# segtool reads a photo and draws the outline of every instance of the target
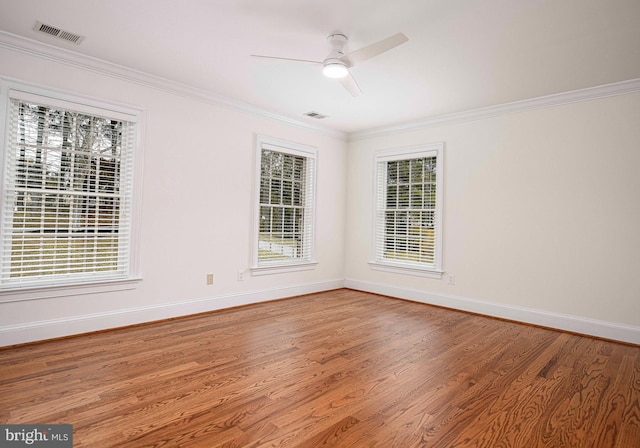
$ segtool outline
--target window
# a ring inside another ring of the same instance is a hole
[[[265,137],[258,137],[256,171],[256,211],[254,243],[254,256],[252,270],[253,274],[271,273],[275,270],[309,269],[315,265],[313,233],[314,221],[315,175],[316,149],[307,146],[285,142]]]
[[[85,284],[129,279],[134,271],[132,261],[134,155],[136,138],[136,115],[114,111],[76,102],[60,95],[48,96],[7,87],[3,91],[3,99],[7,102],[5,128],[2,182],[0,281],[0,290]]]
[[[442,161],[443,143],[438,143],[426,146],[380,152],[375,155],[376,185],[374,247],[371,265],[374,268],[439,278],[442,273]]]

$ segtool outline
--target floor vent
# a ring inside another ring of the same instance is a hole
[[[312,118],[321,119],[327,118],[327,116],[325,115],[323,115],[317,112],[312,111],[302,114],[304,115]]]
[[[34,27],[34,30],[72,43],[79,44],[83,41],[85,37],[61,29],[38,21]]]

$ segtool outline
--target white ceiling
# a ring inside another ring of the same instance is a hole
[[[631,79],[640,78],[640,0],[90,0],[0,0],[0,30],[145,72],[283,115],[340,131],[351,132],[425,119],[431,117]],[[410,38],[407,43],[351,69],[365,95],[353,98],[335,81],[324,78],[316,65],[249,57],[253,54],[320,60],[328,54],[326,35],[337,31],[349,36],[348,49],[354,50],[401,31]],[[86,37],[79,46],[33,31],[36,20]],[[321,122],[301,115],[312,110],[330,116]]]

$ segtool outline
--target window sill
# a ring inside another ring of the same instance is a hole
[[[263,266],[255,266],[250,268],[252,276],[258,276],[292,272],[315,269],[318,263],[319,262],[314,261],[310,261],[312,262],[307,262],[291,264],[286,264]]]
[[[40,286],[17,288],[9,288],[0,290],[0,303],[43,299],[67,296],[83,295],[136,289],[142,278],[126,278],[128,279],[107,280],[85,283],[73,284]]]
[[[399,263],[386,262],[374,261],[370,261],[369,264],[371,269],[393,273],[407,275],[413,275],[428,278],[441,279],[444,271],[437,270],[430,268],[415,266]]]

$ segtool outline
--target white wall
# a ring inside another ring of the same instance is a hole
[[[352,141],[348,152],[346,268],[347,286],[457,308],[640,343],[640,94],[636,93],[452,124],[427,127]],[[373,271],[368,266],[372,227],[372,157],[376,150],[408,146],[436,141],[445,141],[444,238],[444,268],[447,274],[440,280]],[[447,283],[449,274],[455,276],[455,286]]]
[[[344,286],[606,337],[640,343],[640,93],[634,93],[482,119],[369,137],[347,143],[341,136],[297,126],[148,85],[123,76],[90,69],[76,63],[0,46],[0,75],[103,100],[123,103],[145,110],[144,167],[140,250],[143,281],[136,290],[6,303],[0,303],[0,346],[125,325]],[[374,151],[438,141],[445,141],[444,280],[437,280],[373,271],[368,267],[372,226],[372,160]],[[237,272],[250,267],[254,140],[258,133],[319,148],[316,238],[318,264],[316,270],[237,279]],[[207,287],[205,280],[207,273],[215,273],[215,284]],[[455,275],[455,285],[446,284],[448,274]]]
[[[0,48],[0,75],[103,100],[122,103],[143,109],[145,114],[144,165],[140,251],[140,270],[144,279],[136,290],[72,296],[0,304],[0,345],[5,345],[146,321],[339,287],[343,284],[346,160],[346,144],[342,136],[268,119],[262,116],[171,93],[160,89],[17,51]],[[316,147],[318,151],[316,240],[318,267],[310,271],[253,277],[248,272],[251,256],[252,199],[256,133]],[[214,285],[206,286],[206,273],[215,273]],[[245,281],[238,281],[237,273],[245,270]]]

